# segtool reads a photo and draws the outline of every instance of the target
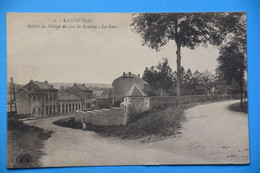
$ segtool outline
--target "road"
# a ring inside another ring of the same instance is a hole
[[[227,101],[201,105],[193,107],[185,111],[186,120],[183,124],[182,133],[179,137],[166,139],[154,142],[143,143],[138,140],[122,140],[111,138],[107,138],[101,137],[94,132],[78,130],[69,128],[60,127],[52,124],[52,122],[65,117],[55,117],[43,119],[26,121],[26,123],[54,132],[51,137],[45,142],[43,151],[46,154],[41,157],[41,166],[46,167],[75,166],[100,165],[123,165],[176,164],[244,164],[249,162],[248,135],[248,119],[247,114],[229,111],[227,107],[231,104],[238,101]]]

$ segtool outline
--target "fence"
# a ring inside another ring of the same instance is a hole
[[[170,106],[174,106],[179,104],[183,104],[195,102],[203,102],[212,101],[225,100],[230,99],[230,96],[226,95],[194,95],[190,96],[181,96],[178,100],[176,96],[148,97],[125,97],[124,100],[124,107],[126,119],[126,122],[129,122],[133,118],[141,113],[149,110],[166,108]]]
[[[90,123],[96,125],[104,126],[119,125],[124,125],[135,117],[140,115],[140,113],[151,110],[155,109],[159,109],[166,108],[170,106],[174,106],[178,104],[183,104],[195,102],[217,101],[230,99],[230,96],[224,95],[226,96],[216,95],[196,95],[192,96],[182,96],[178,100],[176,96],[151,97],[124,97],[124,106],[121,108],[116,108],[104,109],[88,111],[78,111],[77,110],[75,120],[82,123],[84,118],[87,123]]]

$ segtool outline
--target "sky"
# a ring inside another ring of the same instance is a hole
[[[119,77],[125,72],[130,72],[142,75],[145,68],[156,64],[164,58],[168,58],[170,67],[175,71],[176,69],[176,47],[174,41],[171,41],[158,52],[146,46],[141,46],[141,37],[131,30],[132,14],[107,14],[53,13],[9,13],[7,16],[7,78],[13,77],[15,83],[24,84],[28,83],[31,79],[40,81],[78,83],[102,83],[111,84],[115,78]],[[196,70],[203,71],[207,70],[215,74],[215,70],[217,66],[218,48],[209,45],[207,48],[199,47],[194,50],[186,48],[182,48],[181,52],[182,60],[182,64],[186,70],[189,68],[194,72]],[[61,28],[65,25],[68,28]]]

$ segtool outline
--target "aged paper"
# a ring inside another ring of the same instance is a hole
[[[249,154],[247,99],[247,78],[246,31],[246,14],[242,12],[224,12],[220,13],[46,13],[7,13],[7,85],[8,127],[7,168],[14,168],[84,166],[119,165],[164,165],[195,164],[249,164]]]

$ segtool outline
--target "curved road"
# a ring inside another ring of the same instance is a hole
[[[201,105],[193,107],[185,111],[186,120],[183,124],[182,133],[179,137],[166,139],[154,142],[142,143],[138,140],[121,140],[101,137],[93,132],[60,127],[52,124],[53,121],[64,118],[65,117],[54,117],[50,118],[26,121],[26,123],[48,130],[55,132],[45,143],[44,154],[41,159],[41,165],[44,167],[102,165],[128,165],[171,164],[242,164],[249,163],[248,134],[248,119],[247,114],[229,111],[227,107],[231,104],[238,101],[226,101],[222,102]]]

